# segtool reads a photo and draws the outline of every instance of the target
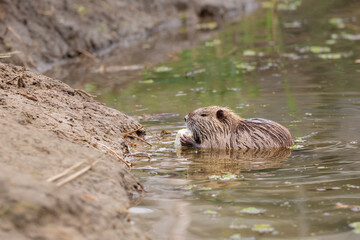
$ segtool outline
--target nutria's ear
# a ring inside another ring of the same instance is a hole
[[[216,116],[220,121],[224,119],[225,118],[224,111],[220,109],[220,111],[219,109],[216,113]]]

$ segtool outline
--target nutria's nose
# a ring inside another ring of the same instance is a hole
[[[184,118],[185,122],[187,121],[188,117],[188,116],[187,114]]]

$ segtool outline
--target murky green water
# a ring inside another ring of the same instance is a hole
[[[133,159],[135,172],[148,191],[136,212],[130,215],[133,223],[156,239],[360,239],[360,235],[355,233],[349,224],[360,220],[360,136],[360,1],[320,0],[316,1],[304,0],[277,5],[281,10],[275,11],[268,2],[256,12],[246,17],[239,23],[229,25],[211,40],[191,49],[181,52],[170,62],[165,62],[157,67],[128,74],[136,81],[123,85],[98,85],[94,82],[88,82],[85,87],[100,95],[99,100],[128,114],[142,116],[143,122],[152,133],[147,139],[154,145],[151,149],[152,159]],[[175,150],[173,143],[177,130],[184,128],[183,116],[196,108],[210,105],[228,106],[244,118],[260,117],[274,120],[288,127],[297,141],[297,149],[290,152],[255,154],[226,154],[190,151],[180,153]],[[256,224],[266,224],[267,233],[256,232]],[[171,133],[157,139],[151,135],[159,135],[163,129]]]

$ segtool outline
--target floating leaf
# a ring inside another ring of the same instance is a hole
[[[249,208],[245,208],[240,211],[241,213],[254,214],[260,214],[265,212],[266,211],[265,209],[261,209],[253,207],[247,207]]]
[[[278,10],[287,11],[293,11],[295,10],[301,5],[302,1],[303,0],[291,0],[289,1],[279,2],[278,6],[277,4],[277,8]]]
[[[182,188],[185,190],[191,190],[196,187],[196,185],[190,184],[185,186]]]
[[[213,30],[217,28],[218,26],[217,22],[208,22],[206,23],[197,24],[196,26],[196,29],[201,30]]]
[[[193,77],[194,75],[202,73],[206,71],[205,69],[200,69],[192,71],[186,73],[185,76],[186,77]]]
[[[173,69],[169,67],[165,66],[160,66],[155,68],[155,72],[159,73],[172,71]]]
[[[341,59],[342,57],[343,56],[339,53],[328,53],[326,54],[318,54],[317,56],[322,59],[331,59],[329,60],[336,59]]]
[[[218,175],[212,175],[208,177],[210,178],[208,179],[215,180],[219,179],[222,177]]]
[[[243,56],[256,56],[256,52],[253,50],[246,50],[243,52]]]
[[[274,232],[275,229],[268,224],[258,224],[254,225],[251,229],[253,231],[261,233],[269,233]]]
[[[334,39],[329,39],[328,41],[327,39],[325,43],[328,45],[332,45],[336,43],[336,40]]]
[[[235,179],[238,177],[236,175],[232,174],[225,174],[227,175],[223,175],[220,179],[220,180],[224,181],[233,180],[231,179]]]
[[[357,234],[360,234],[360,222],[354,222],[348,225],[352,228],[354,228],[353,232]]]
[[[205,46],[210,47],[217,46],[215,45],[220,45],[221,44],[221,40],[217,39],[214,40],[205,42]]]
[[[240,234],[234,234],[230,236],[229,239],[232,240],[241,240],[242,239]]]
[[[289,147],[289,149],[296,150],[300,149],[304,147],[303,145],[293,145]]]
[[[235,179],[238,177],[235,175],[231,174],[227,174],[222,176],[217,175],[213,175],[209,176],[209,179],[214,180],[228,181],[229,180]]]
[[[346,33],[342,33],[342,37],[345,39],[349,40],[354,41],[360,40],[360,34],[356,34],[356,35]]]
[[[140,83],[149,84],[155,83],[153,82],[155,81],[151,79],[147,79],[149,80],[140,81]]]
[[[338,28],[345,28],[345,25],[343,19],[339,18],[331,18],[329,21],[329,23],[337,27]]]
[[[200,190],[208,191],[213,189],[210,187],[202,187]]]
[[[311,46],[310,49],[311,52],[316,53],[326,53],[331,51],[332,50],[328,47],[315,46]]]
[[[332,35],[331,33],[331,38],[334,39],[338,39],[339,37],[339,35],[335,33],[333,33]]]
[[[256,69],[255,66],[253,66],[248,63],[239,63],[241,64],[237,64],[236,67],[243,70],[243,71],[248,72],[252,71]]]
[[[209,215],[217,215],[218,213],[216,211],[212,210],[206,210],[202,213]]]
[[[284,27],[287,28],[300,28],[302,25],[300,21],[294,21],[292,22],[284,23]]]

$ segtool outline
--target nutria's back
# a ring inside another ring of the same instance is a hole
[[[283,126],[273,121],[259,118],[251,119],[243,119],[238,116],[227,108],[215,106],[209,106],[211,107],[200,108],[195,110],[187,115],[185,119],[187,126],[193,133],[197,148],[198,147],[218,149],[249,149],[272,148],[279,148],[293,145],[293,141],[290,132]]]

